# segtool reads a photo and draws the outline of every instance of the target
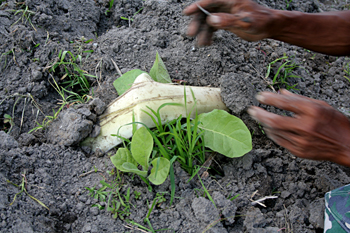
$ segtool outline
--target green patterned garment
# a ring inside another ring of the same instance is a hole
[[[325,212],[324,233],[341,233],[346,232],[350,233],[350,184],[345,186],[344,186],[326,193],[325,198],[325,206],[326,204]]]

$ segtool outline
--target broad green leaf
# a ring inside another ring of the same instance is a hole
[[[161,157],[157,157],[159,158],[154,159],[151,163],[153,167],[151,171],[151,173],[148,177],[149,181],[156,185],[159,185],[163,183],[167,177],[169,173],[170,167],[170,163],[168,159]]]
[[[153,140],[152,136],[145,127],[142,127],[136,131],[132,138],[131,145],[131,152],[133,157],[143,168],[143,170],[148,171],[149,162],[149,158],[151,154],[153,147]]]
[[[135,80],[140,74],[145,73],[147,73],[143,71],[138,69],[134,69],[127,72],[113,82],[113,86],[114,86],[119,96],[120,95],[121,95],[130,88]]]
[[[142,171],[137,168],[133,163],[125,162],[122,166],[124,170],[128,171],[126,172],[131,172],[141,176],[146,177],[147,175],[147,171]]]
[[[156,59],[149,73],[153,80],[154,80],[161,83],[171,83],[170,75],[169,74],[161,58],[157,51],[156,58]]]
[[[129,171],[124,169],[122,165],[127,162],[134,164],[135,166],[139,165],[137,163],[132,156],[130,152],[127,148],[119,148],[116,154],[110,158],[112,162],[118,170],[125,172],[129,172]]]
[[[244,123],[238,118],[230,114],[223,110],[214,110],[209,113],[204,113],[199,115],[199,120],[201,123],[199,126],[200,129],[204,130],[204,140],[205,146],[230,158],[242,156],[248,152],[252,149],[252,141],[250,132]]]

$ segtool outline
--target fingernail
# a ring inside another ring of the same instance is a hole
[[[247,111],[250,116],[255,120],[258,120],[256,118],[256,114],[257,114],[255,109],[251,108],[250,107]]]
[[[263,95],[259,94],[255,96],[258,101],[262,103],[265,101],[265,97]]]
[[[210,22],[214,25],[217,25],[221,23],[221,18],[218,16],[213,15],[209,17]]]

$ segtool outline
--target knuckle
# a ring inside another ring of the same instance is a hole
[[[272,129],[277,128],[275,127],[279,125],[279,123],[278,119],[276,119],[276,117],[272,115],[272,117],[270,114],[270,116],[262,118],[261,120],[260,118],[260,121],[264,126]]]

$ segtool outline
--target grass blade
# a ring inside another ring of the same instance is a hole
[[[208,191],[204,185],[199,175],[197,173],[197,175],[202,186],[206,195],[207,195],[210,201],[214,204],[215,208],[217,208],[216,205]]]

